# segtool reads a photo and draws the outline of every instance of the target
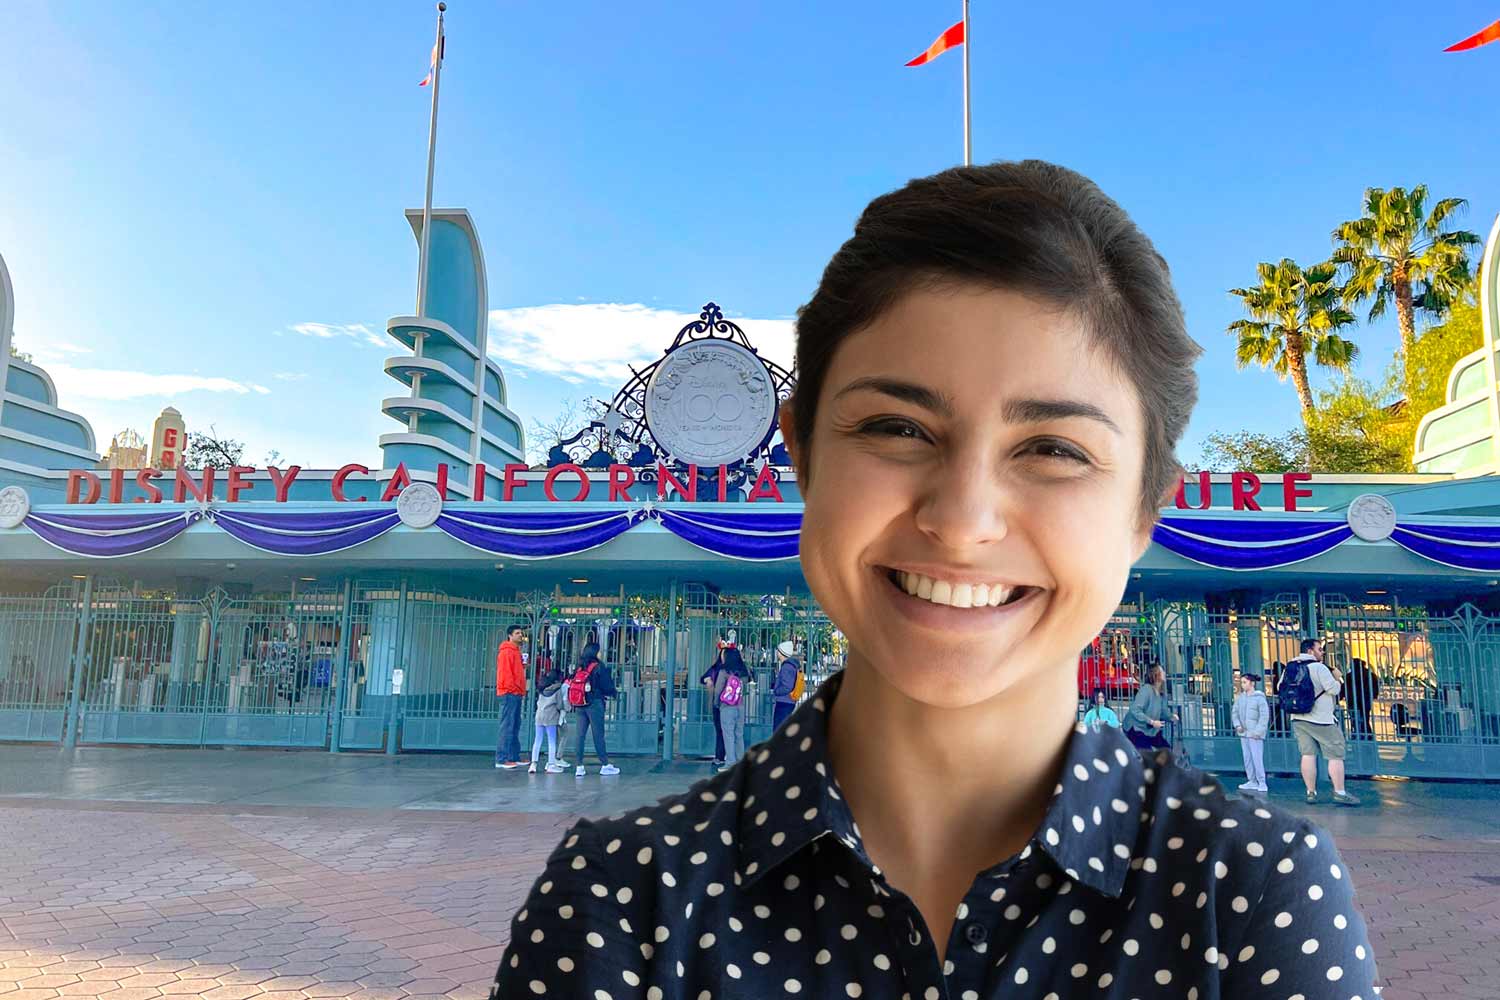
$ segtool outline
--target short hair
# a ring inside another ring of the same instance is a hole
[[[1310,652],[1317,645],[1323,642],[1322,638],[1314,637],[1307,637],[1301,640],[1300,649],[1302,653]]]
[[[1253,672],[1242,672],[1241,677],[1244,679],[1248,679],[1255,683],[1259,683],[1262,677],[1258,674]]]
[[[800,475],[809,480],[810,446],[819,398],[835,351],[846,338],[870,325],[912,289],[972,284],[1030,295],[1079,315],[1088,334],[1132,384],[1140,402],[1145,434],[1140,506],[1144,522],[1154,522],[1165,497],[1183,471],[1173,454],[1197,400],[1197,380],[1192,366],[1202,350],[1189,336],[1166,262],[1122,208],[1089,179],[1072,170],[1038,159],[957,167],[914,181],[869,203],[856,224],[854,233],[832,257],[811,300],[798,311],[796,330],[796,385],[790,400]]]
[[[519,624],[512,624],[507,627],[505,634],[509,637],[518,631],[526,632],[526,626]]]

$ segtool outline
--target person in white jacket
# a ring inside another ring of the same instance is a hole
[[[1232,722],[1235,731],[1241,738],[1242,751],[1248,780],[1238,787],[1243,792],[1268,792],[1263,760],[1264,744],[1270,718],[1270,711],[1268,701],[1262,689],[1260,675],[1253,673],[1242,673],[1240,679],[1241,692],[1235,699],[1232,709]]]

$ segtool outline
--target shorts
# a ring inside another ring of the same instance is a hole
[[[1316,756],[1320,753],[1326,760],[1343,760],[1345,756],[1345,738],[1341,727],[1336,724],[1318,724],[1299,719],[1292,719],[1292,729],[1297,741],[1301,756]]]

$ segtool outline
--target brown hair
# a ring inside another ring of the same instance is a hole
[[[1192,366],[1202,349],[1190,338],[1165,260],[1124,211],[1089,179],[1074,171],[1038,159],[954,168],[912,182],[871,202],[857,222],[854,233],[832,257],[811,300],[799,310],[796,332],[797,386],[790,399],[799,464],[805,469],[819,398],[832,357],[844,339],[868,326],[913,288],[964,282],[1017,291],[1076,312],[1110,359],[1132,383],[1141,402],[1146,432],[1140,514],[1146,522],[1154,521],[1163,499],[1182,471],[1173,453],[1197,399],[1197,381]]]

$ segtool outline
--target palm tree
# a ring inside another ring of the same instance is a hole
[[[1283,380],[1290,374],[1299,399],[1305,427],[1310,424],[1314,405],[1307,374],[1308,358],[1320,366],[1346,372],[1358,355],[1357,344],[1338,335],[1338,331],[1355,323],[1354,315],[1343,305],[1343,292],[1337,282],[1337,265],[1330,261],[1303,269],[1288,257],[1276,264],[1262,262],[1257,265],[1259,285],[1229,290],[1242,300],[1251,317],[1230,323],[1227,332],[1238,336],[1236,359],[1240,369],[1256,364],[1273,370]]]
[[[1366,189],[1363,217],[1340,224],[1333,232],[1336,247],[1332,259],[1347,276],[1345,294],[1353,303],[1373,298],[1368,318],[1371,322],[1383,315],[1391,300],[1395,300],[1401,341],[1403,372],[1415,344],[1414,314],[1418,309],[1439,321],[1471,281],[1467,248],[1481,243],[1477,233],[1446,228],[1450,217],[1468,205],[1466,200],[1458,198],[1441,199],[1427,212],[1428,188],[1420,184],[1409,192],[1402,188]]]

